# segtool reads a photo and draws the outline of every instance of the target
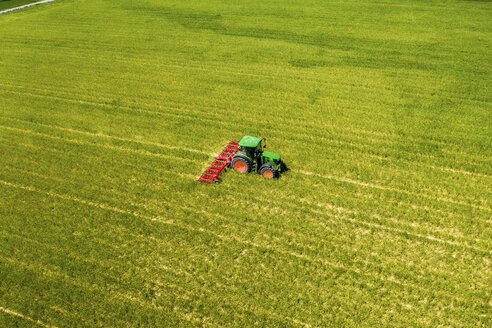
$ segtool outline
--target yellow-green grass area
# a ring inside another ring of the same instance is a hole
[[[0,0],[0,11],[25,5],[30,3],[34,3],[42,0]]]
[[[60,0],[0,17],[0,326],[115,327],[491,327],[491,173],[491,75],[492,3],[480,1],[356,1],[277,0],[269,1]],[[199,184],[196,179],[228,142],[245,135],[266,136],[269,150],[280,153],[290,170],[275,180],[229,171],[222,174],[222,185]]]

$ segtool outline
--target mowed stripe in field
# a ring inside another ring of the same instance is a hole
[[[407,232],[403,231],[401,231],[405,233]],[[436,238],[432,238],[430,239],[434,239]],[[398,231],[398,229],[395,230]],[[279,205],[280,205],[280,204],[279,203]],[[430,237],[429,236],[429,238],[430,238]],[[437,241],[437,240],[436,239],[436,241]]]
[[[344,135],[340,134],[344,130],[337,127],[336,132],[339,138],[332,136],[328,138],[324,135],[319,135],[319,130],[320,126],[310,126],[308,130],[303,123],[301,131],[292,129],[292,123],[288,123],[283,120],[277,120],[275,124],[278,128],[273,127],[275,132],[297,131],[296,135],[303,136],[309,136],[317,138],[318,142],[345,144],[352,146],[354,151],[359,151],[363,148],[353,146],[378,146],[378,153],[385,149],[392,150],[398,150],[399,153],[414,153],[414,151],[407,150],[403,148],[398,149],[387,145],[390,145],[397,143],[401,144],[402,140],[392,140],[395,136],[378,137],[377,131],[362,131],[362,135],[354,135],[353,131]],[[195,109],[178,104],[165,104],[167,105],[150,106],[146,105],[149,113],[156,112],[155,108],[159,110],[160,115],[165,115],[182,116],[186,117],[187,115],[195,117],[201,116],[199,120],[219,122],[221,125],[233,123],[233,118],[226,117],[217,113],[217,107],[204,108],[200,110]],[[4,87],[13,87],[16,89],[24,89],[18,94],[44,98],[43,97],[96,105],[112,107],[111,101],[114,99],[109,97],[103,102],[101,98],[97,101],[93,99],[83,100],[86,96],[80,93],[74,94],[67,94],[68,97],[62,97],[59,89],[43,89],[30,87],[9,85],[3,84]],[[442,149],[441,151],[454,157],[455,161],[465,157],[468,161],[462,164],[470,164],[470,153],[461,151],[457,152]],[[436,168],[453,172],[461,172],[465,174],[481,174],[476,172],[437,166]],[[430,154],[419,154],[419,157],[411,156],[412,160],[419,162],[426,158],[435,159],[437,156]],[[128,109],[138,111],[143,109],[121,105],[117,105],[121,109]],[[43,94],[38,93],[34,94],[25,92],[26,89],[40,91],[44,91]],[[431,140],[425,140],[425,142],[438,145],[442,145],[442,143]],[[478,161],[487,159],[485,155],[483,158],[475,157],[471,157]],[[383,155],[372,154],[376,158],[384,158]],[[335,126],[324,127],[331,129],[330,134]],[[243,121],[253,121],[250,119],[242,118]],[[402,161],[410,161],[405,158],[401,158]],[[366,148],[367,151],[372,148]],[[48,90],[48,94],[44,93]],[[416,141],[421,142],[424,140]]]
[[[360,182],[352,181],[347,181],[351,183],[352,183],[366,187],[370,187],[368,189],[377,188],[384,190],[391,190],[391,188],[381,187],[380,186],[368,185]],[[119,147],[109,146],[110,148],[128,151],[131,149]],[[324,178],[334,179],[338,181],[348,182],[344,179],[341,179],[336,177],[326,177]],[[140,151],[140,153],[150,155],[154,154],[153,153],[145,152]],[[101,135],[95,135],[95,136],[103,138],[107,138],[107,136]],[[193,177],[193,175],[191,174],[187,174],[183,174],[188,176]],[[399,193],[404,191],[397,190],[393,190]],[[137,141],[132,141],[132,143],[140,143]],[[420,197],[422,195],[415,195],[416,197]],[[455,203],[457,202],[453,201],[451,202]],[[83,134],[88,134],[84,132]],[[178,173],[178,174],[182,174],[184,173]],[[163,156],[157,155],[161,157]],[[204,157],[203,160],[205,159]]]
[[[70,196],[64,196],[59,194],[53,193],[48,193],[52,196],[71,199],[69,200],[74,201],[81,201],[85,203],[85,201],[78,199],[78,200]],[[30,187],[19,185],[11,184],[7,182],[3,181],[3,183],[11,186],[18,187],[32,191],[36,191],[36,189]],[[291,257],[292,256],[309,259],[309,256],[299,255],[288,253]],[[125,213],[123,210],[123,212],[118,209],[112,208],[108,208],[103,205],[102,204],[102,208],[114,210],[120,213]],[[398,283],[398,280],[391,276],[390,280],[390,284]],[[237,237],[233,237],[233,240],[238,241],[244,243],[251,244],[250,243],[240,239],[237,239]],[[267,247],[267,250],[271,248],[266,246],[257,245],[253,243],[252,245],[256,247]],[[212,233],[205,229],[201,228],[198,230],[207,233]],[[87,204],[94,206],[101,207],[101,205],[99,205],[88,202]],[[163,218],[155,218],[149,217],[146,219],[153,220],[158,220]],[[225,236],[219,235],[220,238],[229,238]],[[353,272],[360,274],[358,270]],[[196,228],[186,228],[194,230]],[[143,216],[137,215],[139,218]],[[323,263],[328,264],[328,263],[323,261]],[[276,249],[275,252],[279,252]],[[179,227],[181,225],[178,223]],[[452,293],[448,295],[453,295]],[[132,214],[135,215],[137,214]]]
[[[388,155],[387,153],[384,157],[380,155],[376,155],[370,154],[370,156],[376,158],[374,159],[386,160]],[[444,171],[456,173],[460,173],[460,170],[451,169],[446,167],[443,167],[442,170]],[[101,104],[102,106],[106,106],[109,108],[113,108],[112,106],[108,105]],[[159,113],[155,113],[158,115],[166,115],[165,113],[161,113],[159,110]],[[354,149],[352,146],[349,149],[353,150],[357,150],[358,149]],[[435,168],[435,166],[433,165],[429,165],[430,167]],[[489,178],[487,177],[489,176],[485,175],[485,179]],[[366,151],[371,148],[366,148],[365,152]],[[136,110],[139,111],[143,111],[140,109]],[[462,172],[465,173],[467,173],[467,171]],[[150,111],[151,113],[155,111]],[[130,108],[130,110],[134,110],[132,109]],[[407,160],[409,163],[410,161]],[[404,160],[405,162],[405,159],[403,159]]]
[[[1,311],[9,315],[15,316],[31,322],[34,323],[39,326],[44,327],[51,327],[56,328],[56,326],[48,325],[38,320],[35,320],[29,317],[14,311],[0,306],[0,311]],[[53,0],[49,0],[51,1]]]
[[[444,198],[437,197],[433,197],[423,194],[414,193],[403,190],[366,183],[338,177],[323,175],[317,175],[320,177],[326,179],[334,180],[346,183],[354,184],[370,188],[371,189],[375,188],[378,189],[392,191],[398,193],[405,193],[419,198],[422,197],[429,198],[433,200],[448,202],[461,205],[475,207],[490,212],[490,209],[486,207],[476,206],[475,205]],[[127,148],[119,146],[107,145],[101,145],[104,147],[115,150],[120,150],[140,153],[144,155],[173,158],[163,154],[158,154],[142,150],[134,150],[131,148]],[[70,139],[66,139],[28,130],[1,126],[5,129],[15,130],[37,135],[45,136],[56,139],[66,141],[64,142],[81,143]],[[309,175],[313,175],[313,172],[299,171],[298,173]],[[109,136],[93,134],[95,136],[106,138]],[[133,143],[140,143],[137,141],[130,141]],[[160,147],[163,144],[156,144]],[[74,132],[72,128],[69,132]],[[121,138],[116,138],[117,140],[121,140]],[[93,144],[86,144],[89,145]]]
[[[419,236],[424,237],[420,233],[416,235],[409,231],[414,230],[417,228],[422,232],[420,225],[416,225],[413,221],[409,226],[409,224],[405,224],[401,220],[396,220],[383,217],[377,214],[372,214],[367,216],[368,218],[372,218],[377,221],[373,224],[369,223],[369,226],[377,227],[379,225],[378,221],[382,219],[392,225],[396,224],[401,227],[394,229],[394,231],[412,235],[413,236]],[[146,163],[146,165],[137,165],[130,163],[123,162],[119,162],[119,164],[122,164],[132,170],[140,170],[138,171],[146,170],[165,173],[166,176],[170,177],[179,175],[180,176],[185,177],[193,181],[196,177],[192,175],[188,174],[177,174],[172,170],[153,167],[152,164]],[[355,210],[350,210],[339,206],[335,206],[330,204],[321,204],[318,202],[311,202],[304,200],[300,204],[299,202],[297,206],[305,207],[307,204],[314,205],[315,209],[319,212],[320,207],[326,210],[330,210],[336,208],[335,213],[341,212],[355,214],[358,212]],[[100,185],[109,186],[113,183],[111,173],[111,169],[106,173],[110,175],[104,175],[100,173],[98,176],[109,178],[107,180],[101,183]],[[150,187],[143,181],[136,180],[131,183],[137,185],[142,190]],[[122,196],[121,199],[124,200],[127,195],[125,192],[118,191],[118,189],[111,189],[112,193],[120,194]],[[452,234],[448,234],[444,233],[442,238],[458,238],[458,241],[464,237],[457,237]],[[427,233],[431,234],[435,234],[437,232],[436,227],[431,226]],[[39,176],[44,177],[44,175],[40,175],[34,172],[30,171],[20,170],[29,174],[39,175]],[[166,186],[158,182],[154,184],[156,188],[161,188]],[[429,236],[425,237],[430,240],[434,240],[439,241],[439,238]],[[467,244],[470,241],[474,243],[480,241],[477,239],[471,240],[467,238],[463,240],[467,240]],[[94,160],[101,161],[96,157],[88,157],[89,160],[94,161]],[[31,148],[33,147],[33,145],[27,144],[23,144],[21,145]],[[43,149],[39,147],[34,147],[34,149],[43,151]],[[82,158],[87,156],[81,155],[83,156],[77,155],[77,158]],[[42,163],[42,159],[35,161],[38,163]],[[280,201],[276,206],[283,206]],[[98,190],[102,187],[94,188],[94,191]],[[12,169],[17,170],[14,166],[9,168]],[[89,186],[85,185],[83,188],[87,188]],[[231,203],[235,200],[230,199]],[[77,178],[78,181],[78,175],[73,178]],[[104,165],[104,161],[100,163]],[[83,179],[80,183],[84,183]],[[118,188],[117,184],[114,188]],[[267,203],[271,203],[270,199]],[[450,244],[454,244],[453,242],[449,242]],[[47,151],[46,147],[44,151]],[[123,172],[119,172],[120,175]],[[76,183],[73,180],[72,183]],[[95,184],[95,181],[91,182]],[[144,201],[148,203],[148,200]],[[400,230],[402,228],[405,230]],[[21,144],[17,144],[20,146]],[[59,154],[58,152],[55,153]],[[72,173],[73,175],[73,168]]]
[[[465,202],[458,200],[446,197],[440,197],[434,194],[418,193],[402,189],[396,187],[379,185],[374,183],[354,180],[349,178],[341,177],[337,177],[333,175],[329,175],[316,173],[304,170],[298,170],[298,173],[306,174],[311,175],[313,174],[321,177],[329,179],[333,179],[350,183],[358,184],[369,187],[406,193],[420,197],[428,197],[432,199],[438,199],[444,201],[449,202],[490,210],[490,208],[486,206],[475,205],[469,201]],[[54,126],[57,130],[65,130],[70,132],[83,133],[87,134],[87,132],[66,128]],[[195,149],[183,147],[181,149],[189,151],[200,152],[204,154],[212,155],[212,153],[209,153]],[[165,145],[159,143],[152,143],[155,145],[166,148],[175,149],[180,148],[175,146]],[[131,141],[131,139],[119,137],[115,137],[111,136],[110,138],[122,140]],[[92,134],[101,137],[109,137],[108,135],[102,134]],[[52,127],[53,126],[39,123],[37,125]],[[142,143],[146,143],[141,141],[136,140],[133,142]],[[485,176],[485,182],[489,176]],[[147,142],[147,144],[153,144],[150,142]]]

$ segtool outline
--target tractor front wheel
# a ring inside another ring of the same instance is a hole
[[[277,171],[272,167],[268,167],[270,166],[261,168],[260,172],[263,177],[268,178],[273,178],[277,176]]]
[[[234,170],[241,172],[250,172],[251,170],[251,163],[249,159],[245,157],[239,156],[233,158],[231,165]]]

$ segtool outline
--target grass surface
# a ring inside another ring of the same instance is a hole
[[[200,1],[62,0],[0,17],[0,298],[0,326],[54,325],[61,327],[127,326],[356,327],[490,327],[491,323],[491,128],[491,3],[478,1]],[[227,143],[244,135],[267,136],[269,149],[281,154],[291,170],[275,181],[226,171],[221,185],[198,184],[195,180]]]
[[[3,10],[4,10],[17,7],[31,3],[37,2],[42,0],[0,0],[0,11]]]

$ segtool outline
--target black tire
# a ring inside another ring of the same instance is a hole
[[[249,159],[243,156],[235,156],[232,161],[231,164],[231,166],[234,170],[245,173],[251,171],[251,166],[252,168],[251,162]]]
[[[268,178],[274,178],[278,176],[278,172],[270,165],[265,165],[260,168],[260,173],[263,177]]]
[[[218,178],[216,178],[212,181],[216,184],[220,184],[221,182],[222,181]]]

